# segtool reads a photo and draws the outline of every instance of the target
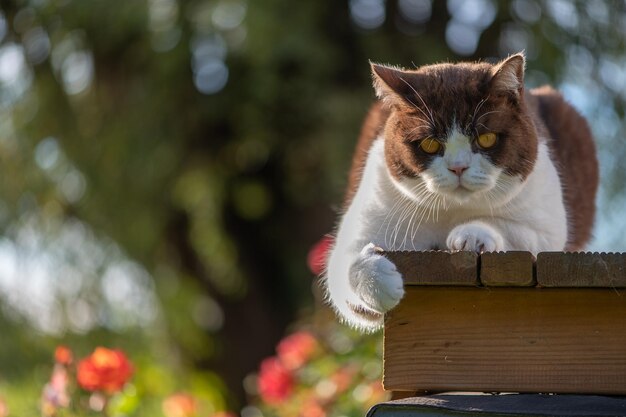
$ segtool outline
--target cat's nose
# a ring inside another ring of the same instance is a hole
[[[463,174],[463,172],[467,170],[469,168],[466,166],[452,166],[454,167],[449,167],[448,170],[453,173],[459,177]]]

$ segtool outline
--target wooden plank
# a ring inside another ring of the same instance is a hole
[[[474,286],[478,284],[478,255],[473,252],[460,251],[456,252],[432,251],[417,252],[401,251],[383,253],[396,265],[398,270],[403,276],[405,284],[410,285],[447,285]]]
[[[479,278],[481,283],[486,286],[534,286],[536,282],[533,275],[534,256],[529,252],[515,251],[509,252],[487,252],[480,255],[480,265]]]
[[[403,301],[387,315],[385,323],[384,368],[383,382],[386,390],[436,391],[535,392],[573,393],[626,395],[626,296],[616,289],[600,289],[482,288],[452,288],[408,286]]]
[[[537,281],[539,285],[546,287],[608,287],[613,288],[626,287],[626,253],[594,253],[572,252],[568,253],[558,252],[544,252],[537,255]]]

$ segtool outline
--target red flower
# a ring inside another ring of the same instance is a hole
[[[191,417],[196,415],[197,411],[197,403],[194,397],[189,394],[183,393],[178,393],[170,396],[165,399],[162,404],[162,410],[166,417]]]
[[[73,356],[72,352],[68,347],[61,345],[55,349],[54,358],[55,356],[55,361],[60,364],[66,366],[71,364],[73,360]]]
[[[132,366],[123,352],[119,350],[112,350],[102,347],[98,347],[92,354],[78,363],[77,374],[77,379],[80,386],[85,389],[91,391],[96,391],[101,390],[109,393],[113,393],[121,390],[124,385],[130,378],[133,371]]]
[[[258,391],[263,401],[269,404],[279,404],[289,397],[293,390],[294,386],[294,378],[290,371],[283,365],[279,359],[275,357],[265,359],[261,364],[258,380]]]
[[[289,369],[296,369],[302,366],[311,358],[318,348],[319,344],[315,338],[311,333],[304,331],[300,331],[285,338],[278,344],[277,349],[278,356],[283,364]]]
[[[328,256],[331,247],[334,242],[334,238],[327,235],[318,241],[310,250],[307,257],[307,263],[309,268],[312,273],[316,275],[320,275],[325,270]]]

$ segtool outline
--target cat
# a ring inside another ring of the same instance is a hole
[[[344,321],[356,328],[373,331],[381,327],[384,314],[398,304],[404,294],[402,276],[382,252],[386,250],[462,250],[479,252],[521,250],[536,254],[541,251],[581,251],[590,238],[595,210],[598,168],[592,135],[586,121],[550,86],[529,90],[524,89],[525,55],[519,52],[493,65],[487,62],[427,65],[414,70],[371,64],[374,88],[378,99],[365,120],[353,162],[345,207],[327,263],[326,287],[329,300]]]

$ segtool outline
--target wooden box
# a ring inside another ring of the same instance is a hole
[[[540,253],[535,261],[531,253],[515,252],[482,254],[433,252],[388,252],[387,256],[394,261],[405,278],[406,295],[400,304],[386,316],[384,334],[384,371],[383,382],[385,389],[413,393],[453,391],[613,394],[626,395],[626,255],[589,253]]]

